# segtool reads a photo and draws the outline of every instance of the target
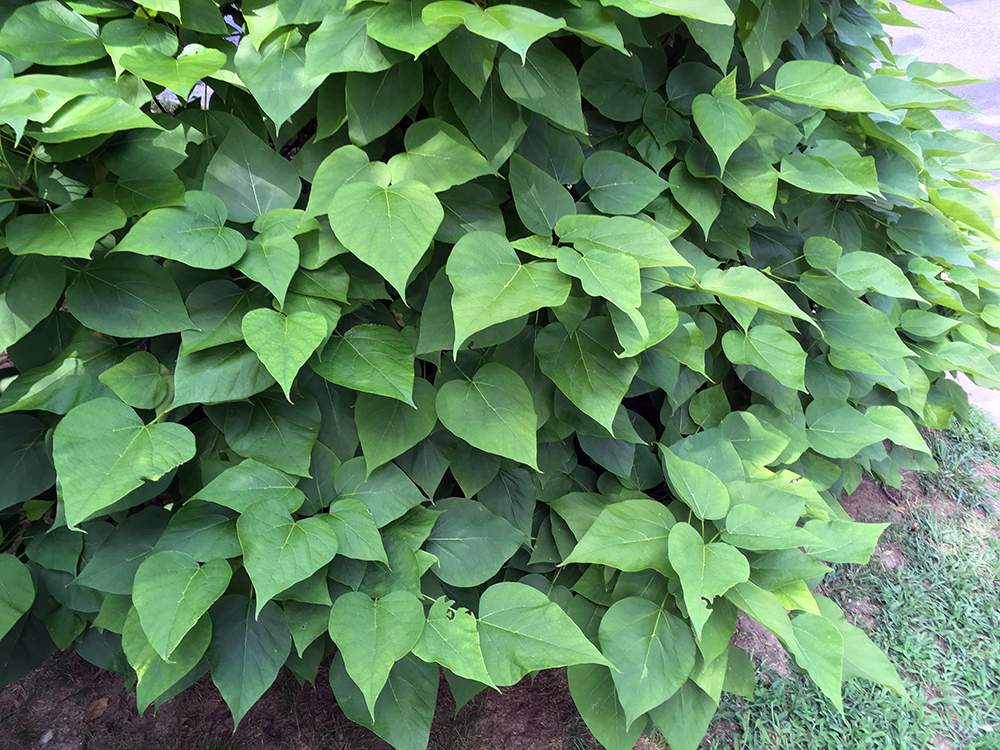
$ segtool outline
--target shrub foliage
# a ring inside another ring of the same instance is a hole
[[[521,5],[418,0],[248,0],[221,8],[212,0],[8,0],[0,5],[0,342],[10,359],[0,390],[0,653],[0,679],[11,682],[63,647],[134,680],[140,710],[168,699],[209,671],[238,723],[285,665],[305,682],[331,652],[330,683],[343,711],[402,750],[425,747],[442,673],[461,706],[480,690],[513,684],[533,671],[565,665],[582,717],[607,748],[627,748],[652,723],[675,749],[696,747],[724,690],[747,695],[755,679],[747,653],[730,644],[739,611],[767,627],[838,708],[843,680],[861,677],[904,691],[891,662],[827,599],[810,591],[833,563],[867,562],[883,526],[851,522],[837,500],[867,473],[897,484],[899,468],[934,465],[916,425],[944,427],[966,399],[945,373],[960,369],[985,385],[1000,383],[992,344],[1000,340],[1000,274],[985,262],[996,246],[993,199],[967,182],[1000,165],[998,143],[977,133],[944,130],[932,110],[969,108],[945,87],[972,81],[956,68],[893,57],[883,25],[905,22],[886,0],[539,0]]]

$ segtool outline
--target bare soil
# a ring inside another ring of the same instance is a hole
[[[155,712],[150,708],[140,717],[122,676],[97,669],[70,651],[54,656],[26,678],[0,690],[0,750],[342,750],[387,750],[391,747],[368,730],[347,720],[336,706],[324,664],[315,684],[301,688],[286,669],[235,731],[227,707],[207,676]],[[443,678],[429,746],[437,750],[554,750],[599,747],[579,717],[569,693],[564,670],[551,670],[498,692],[485,691],[459,711]],[[873,522],[909,523],[918,509],[927,508],[942,518],[964,513],[968,524],[996,527],[996,519],[988,517],[983,509],[968,509],[940,493],[924,491],[913,474],[905,474],[901,491],[874,483],[866,477],[854,494],[842,498],[843,507],[854,519]],[[750,652],[766,676],[771,669],[780,674],[790,673],[789,656],[770,632],[741,615],[733,642]],[[847,604],[847,616],[860,626],[870,625],[878,609],[867,597]],[[893,570],[904,563],[902,554],[890,542],[877,546],[872,562]],[[1000,467],[985,464],[982,471],[992,488],[1000,493]],[[735,723],[716,722],[710,732],[714,735],[736,732]],[[648,750],[663,746],[644,737],[640,745]]]

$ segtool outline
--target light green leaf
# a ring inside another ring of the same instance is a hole
[[[508,50],[501,55],[499,65],[500,80],[504,91],[514,101],[526,108],[548,118],[558,125],[572,132],[586,132],[586,125],[582,111],[578,75],[571,61],[547,39],[534,45],[528,53],[525,61],[520,60],[515,52]]]
[[[414,655],[431,664],[440,664],[460,676],[492,686],[492,681],[483,660],[476,618],[465,608],[455,607],[453,601],[440,596],[432,605],[427,615],[427,620],[419,641],[413,648]]]
[[[232,129],[220,145],[206,168],[203,189],[221,199],[228,210],[228,220],[237,223],[250,223],[269,211],[279,208],[293,208],[298,199],[301,188],[300,180],[293,166],[244,127]]]
[[[584,289],[589,295],[603,297],[621,309],[626,310],[638,308],[641,303],[641,286],[638,262],[630,256],[619,252],[610,252],[599,249],[592,249],[585,256],[564,246],[558,250],[557,263],[559,270],[568,275],[580,279]]]
[[[566,25],[562,18],[552,18],[530,8],[516,5],[498,4],[483,9],[476,5],[452,0],[441,0],[429,4],[423,10],[422,19],[425,24],[463,25],[474,34],[500,42],[521,57],[522,64],[525,64],[528,49],[537,41]]]
[[[337,191],[343,186],[356,181],[366,181],[375,182],[374,166],[369,160],[367,154],[356,146],[346,145],[335,150],[320,162],[313,179],[305,216],[310,217],[325,214]]]
[[[687,523],[678,523],[670,530],[669,545],[669,555],[670,563],[680,578],[685,604],[697,638],[701,641],[702,629],[711,615],[710,606],[714,598],[723,594],[734,585],[748,580],[750,573],[749,562],[736,548],[724,543],[715,542],[706,545],[700,533]]]
[[[306,41],[298,28],[291,28],[269,37],[258,49],[252,44],[239,44],[233,61],[236,72],[247,87],[262,110],[279,127],[300,109],[324,80],[325,75],[310,75],[306,63]]]
[[[851,563],[868,564],[881,535],[889,525],[884,523],[864,523],[842,520],[825,521],[816,519],[805,524],[805,529],[816,538],[814,542],[803,547],[807,553],[824,561],[838,563]]]
[[[923,297],[917,294],[901,269],[892,260],[876,253],[857,251],[842,256],[836,266],[834,275],[847,286],[856,290],[871,289],[887,296],[923,301]]]
[[[318,29],[311,33],[306,45],[306,79],[322,75],[355,71],[366,73],[375,73],[389,69],[405,59],[406,55],[395,50],[383,48],[367,34],[366,23],[377,7],[348,13],[331,8]]]
[[[53,441],[53,459],[60,481],[67,524],[74,529],[82,522],[120,499],[147,481],[154,481],[195,456],[195,436],[184,426],[174,423],[145,425],[130,407],[114,399],[98,398],[75,407],[56,426]]]
[[[395,183],[410,179],[425,184],[437,193],[467,182],[493,171],[486,159],[457,128],[441,120],[431,118],[417,121],[407,129],[404,140],[406,151],[391,158],[388,166]]]
[[[268,237],[264,235],[259,235],[247,244],[245,253],[235,264],[235,268],[253,280],[261,284],[272,293],[280,305],[284,305],[287,290],[299,266],[300,258],[299,246],[293,238],[280,236]]]
[[[601,149],[588,157],[583,166],[583,177],[590,188],[588,196],[596,209],[607,214],[631,215],[639,212],[667,188],[669,184],[640,162],[624,154]]]
[[[730,26],[734,23],[734,16],[725,0],[605,0],[604,4],[620,8],[630,15],[640,18],[646,18],[662,14],[676,15],[703,21],[707,23]]]
[[[347,672],[363,694],[369,712],[374,721],[376,700],[387,681],[393,664],[407,654],[419,641],[425,623],[422,605],[415,595],[406,591],[394,591],[374,601],[365,594],[358,592],[345,593],[336,600],[330,613],[329,634],[342,653]]]
[[[310,365],[317,374],[335,384],[365,392],[397,399],[414,406],[412,395],[414,380],[414,355],[412,346],[400,332],[386,326],[364,324],[353,327],[341,336],[335,336],[318,352],[310,359]]]
[[[236,465],[228,468],[195,494],[192,499],[221,505],[242,513],[252,504],[266,500],[279,502],[291,512],[296,511],[304,500],[302,493],[295,488],[297,479],[268,465],[252,459],[247,459]]]
[[[478,502],[458,497],[439,500],[433,507],[441,512],[423,548],[438,559],[430,568],[445,583],[463,588],[477,586],[493,577],[527,539],[526,535]]]
[[[785,386],[805,392],[805,369],[807,356],[796,339],[784,330],[772,325],[757,325],[751,327],[746,334],[733,330],[727,331],[722,340],[724,352],[729,360],[734,364],[748,364],[770,373],[773,377]]]
[[[419,505],[427,500],[409,477],[394,463],[387,463],[373,470],[369,473],[366,468],[364,457],[357,457],[345,462],[336,473],[334,479],[338,500],[348,498],[359,500],[367,506],[379,528],[404,515],[409,510]]]
[[[435,408],[436,391],[434,386],[421,377],[414,380],[413,397],[413,407],[397,399],[360,392],[355,405],[355,419],[368,473],[417,445],[432,432],[438,420]]]
[[[174,374],[175,393],[172,404],[173,408],[194,403],[218,403],[245,399],[264,390],[274,383],[274,379],[267,371],[254,352],[243,343],[232,343],[189,354],[182,354],[178,359]]]
[[[117,61],[120,66],[139,77],[167,88],[178,96],[181,101],[186,101],[195,85],[202,79],[211,76],[226,64],[226,57],[224,52],[195,43],[186,45],[175,58],[172,53],[164,54],[155,50],[133,49],[121,55]]]
[[[784,63],[778,70],[773,93],[790,101],[820,108],[848,112],[867,112],[876,113],[896,119],[866,87],[863,79],[850,73],[839,65],[813,60],[795,60]]]
[[[701,743],[718,708],[715,700],[701,689],[693,680],[688,680],[670,699],[660,706],[649,710],[649,714],[656,727],[673,750],[697,750]]]
[[[659,445],[666,476],[679,496],[695,513],[699,518],[715,520],[725,517],[729,509],[730,499],[725,485],[714,473],[700,465],[680,458],[671,448]]]
[[[692,107],[693,118],[703,137],[718,159],[720,165],[720,169],[724,171],[730,157],[735,150],[750,137],[755,128],[755,121],[749,108],[737,99],[730,97],[719,97],[708,94],[700,94],[694,100]]]
[[[337,553],[338,542],[331,518],[327,513],[294,521],[286,506],[276,500],[261,500],[244,509],[237,522],[237,529],[243,552],[243,561],[254,587],[256,598],[256,615],[258,619],[265,604],[277,594],[294,584],[305,579],[330,562]]]
[[[595,563],[626,571],[637,571],[653,569],[665,575],[675,575],[668,561],[668,537],[676,519],[662,503],[646,499],[633,499],[612,503],[603,509],[563,563],[582,562]]]
[[[930,450],[920,432],[910,418],[898,407],[890,405],[874,405],[868,407],[865,412],[865,417],[876,426],[882,428],[887,438],[897,445],[901,445],[912,450],[930,455]]]
[[[228,216],[226,205],[215,195],[199,191],[188,191],[184,196],[184,207],[160,208],[149,212],[136,223],[122,241],[114,248],[113,252],[129,252],[141,255],[171,258],[192,267],[218,269],[232,265],[242,257],[247,247],[245,238],[234,229],[225,227]]]
[[[366,30],[369,37],[387,46],[404,51],[416,58],[424,52],[440,43],[458,24],[425,22],[422,16],[423,9],[431,4],[433,0],[390,0],[375,12],[367,22]]]
[[[680,206],[698,223],[706,237],[722,209],[723,186],[716,180],[693,177],[684,163],[678,163],[670,171],[671,194]]]
[[[341,498],[331,504],[328,513],[331,520],[330,524],[338,539],[338,554],[357,560],[374,560],[389,564],[383,544],[371,512],[362,501],[352,498]]]
[[[348,73],[346,87],[346,106],[350,138],[356,145],[365,145],[392,129],[420,100],[423,94],[423,66],[418,62],[404,62],[393,65],[383,72],[361,73]]]
[[[75,65],[100,59],[107,54],[99,37],[97,23],[86,19],[57,0],[44,0],[17,7],[9,16],[5,16],[0,32],[0,50],[20,59],[48,66]]]
[[[835,269],[841,259],[843,250],[837,242],[827,237],[815,236],[806,239],[804,247],[804,256],[809,265],[818,269]]]
[[[624,253],[636,259],[640,268],[663,266],[691,266],[673,247],[664,234],[651,224],[631,217],[616,216],[608,218],[602,218],[595,222],[589,232],[575,233],[566,239],[572,242],[575,248],[585,255],[594,249]]]
[[[118,206],[97,198],[82,198],[62,205],[48,213],[26,214],[14,218],[6,227],[6,238],[10,252],[16,255],[34,254],[62,257],[89,258],[96,242],[107,234],[124,226],[126,222],[126,215]]]
[[[630,385],[639,365],[637,358],[619,358],[609,348],[616,339],[613,327],[609,318],[586,318],[571,338],[561,323],[551,324],[538,333],[535,343],[535,353],[542,371],[577,407],[613,434],[613,424],[618,408]]]
[[[348,184],[337,191],[328,213],[337,238],[358,258],[374,268],[404,297],[408,278],[427,250],[444,217],[443,208],[431,189],[422,183],[414,181],[405,181],[386,188],[366,182]]]
[[[749,29],[743,26],[742,19],[740,25],[740,36],[749,67],[751,80],[757,79],[761,74],[770,69],[772,65],[779,57],[782,46],[798,29],[803,20],[803,5],[796,0],[764,0],[759,6],[759,14]]]
[[[548,174],[517,154],[513,154],[509,161],[509,180],[518,214],[527,229],[537,234],[550,235],[557,222],[564,216],[575,214],[576,210],[573,198],[569,191]]]
[[[494,683],[501,686],[515,684],[531,671],[578,664],[598,664],[610,667],[609,663],[556,603],[550,601],[545,594],[526,584],[511,582],[493,584],[483,594],[480,600],[478,627],[482,652],[487,669]]]
[[[601,665],[584,664],[568,666],[567,673],[570,692],[583,720],[600,744],[608,750],[632,750],[637,742],[645,727],[636,722],[629,728],[614,683],[611,670]]]
[[[514,249],[503,236],[489,232],[478,232],[467,233],[456,243],[448,258],[446,271],[454,289],[451,302],[455,325],[454,349],[456,353],[472,335],[498,323],[514,319],[544,307],[556,308],[566,301],[571,288],[570,280],[551,262],[538,261],[522,265]]]
[[[5,636],[15,625],[20,618],[30,609],[35,597],[35,590],[32,576],[27,566],[13,555],[0,555],[0,637]]]
[[[806,410],[806,435],[812,448],[821,455],[833,458],[852,458],[864,447],[883,440],[887,436],[884,430],[873,423],[854,407],[846,403],[823,399],[817,399],[810,403]]]
[[[202,618],[212,604],[223,595],[229,583],[232,573],[229,563],[222,559],[213,560],[201,566],[189,555],[178,551],[168,550],[152,554],[143,561],[136,572],[132,595],[133,603],[149,643],[164,661],[172,661],[173,654],[187,634]]]
[[[696,648],[690,628],[685,622],[665,611],[663,605],[638,597],[629,597],[615,602],[601,620],[599,635],[602,649],[615,666],[612,675],[625,712],[626,725],[631,726],[637,717],[668,700],[685,682],[694,668]]]
[[[804,613],[792,619],[791,626],[795,636],[795,647],[793,651],[797,662],[809,675],[821,690],[833,703],[837,710],[843,714],[843,704],[841,686],[843,674],[844,640],[836,626],[826,618],[816,614]]]
[[[299,312],[286,316],[272,310],[262,308],[249,311],[242,319],[242,331],[248,346],[254,351],[285,393],[291,403],[290,391],[299,370],[327,336],[326,320],[319,313]]]
[[[617,337],[624,351],[617,356],[624,358],[636,356],[663,340],[677,327],[679,317],[675,306],[668,298],[656,293],[642,293],[642,303],[637,311],[611,306],[610,312]]]
[[[309,477],[310,455],[317,438],[321,421],[321,412],[312,396],[306,393],[296,407],[274,393],[266,393],[249,400],[231,404],[225,410],[224,430],[226,441],[233,450],[247,458],[256,459],[287,473],[305,477]],[[223,413],[221,409],[212,415]]]
[[[436,410],[441,423],[454,434],[476,448],[524,463],[538,471],[536,437],[537,421],[531,393],[519,375],[506,366],[496,363],[489,363],[480,368],[471,380],[453,380],[446,383],[439,389],[436,401]]]
[[[236,530],[236,514],[227,511],[211,503],[194,501],[189,500],[172,516],[166,530],[156,543],[153,552],[168,551],[182,552],[201,562],[237,557],[242,554]]]
[[[252,602],[242,595],[236,594],[224,597],[211,609],[212,627],[212,639],[206,654],[211,670],[212,679],[231,711],[236,726],[272,683],[291,651],[292,640],[284,615],[277,605],[269,602],[254,616]]]
[[[705,272],[698,284],[699,288],[717,296],[738,301],[773,312],[789,315],[811,322],[812,318],[802,311],[777,284],[758,270],[749,266],[735,266],[725,270],[711,269]]]
[[[159,362],[156,357],[148,352],[137,352],[130,355],[123,361],[99,375],[99,380],[110,388],[123,402],[137,409],[152,409],[161,403],[168,393],[168,387]]]

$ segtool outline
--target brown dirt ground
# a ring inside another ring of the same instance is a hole
[[[99,670],[69,651],[52,657],[34,673],[0,691],[0,750],[329,750],[387,750],[391,747],[367,730],[347,720],[337,707],[323,666],[315,684],[301,688],[286,669],[235,731],[227,707],[207,676],[153,713],[152,708],[140,717],[122,676]],[[451,694],[443,678],[429,746],[438,750],[558,750],[565,747],[599,747],[579,717],[568,690],[565,670],[552,670],[498,692],[485,691],[456,714]],[[913,474],[905,474],[901,491],[865,479],[853,495],[841,498],[844,509],[857,520],[908,522],[918,508],[927,507],[941,518],[964,513],[971,523],[993,524],[982,509],[970,510],[938,492],[925,493]],[[758,663],[782,674],[790,672],[788,656],[772,634],[742,615],[733,641],[750,652]],[[890,542],[878,545],[871,560],[892,570],[903,563],[903,556]],[[847,604],[847,615],[861,626],[870,623],[878,608],[865,599]],[[1000,468],[985,464],[982,471],[991,489],[1000,493]],[[717,722],[711,729],[711,735],[729,734],[737,729],[734,723]],[[662,749],[662,744],[643,738],[639,746],[646,750]]]

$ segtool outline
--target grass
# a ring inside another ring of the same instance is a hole
[[[840,606],[850,611],[852,602],[864,601],[874,606],[868,634],[896,664],[909,692],[909,701],[877,685],[858,680],[844,685],[844,715],[840,715],[807,678],[768,673],[751,701],[731,696],[724,698],[717,718],[739,727],[733,735],[713,739],[710,748],[741,750],[915,750],[919,748],[977,750],[1000,750],[1000,526],[995,517],[971,510],[990,498],[988,487],[975,470],[975,462],[1000,458],[1000,432],[979,413],[966,425],[956,426],[939,436],[935,449],[944,477],[934,486],[971,508],[941,520],[928,510],[891,527],[882,539],[899,549],[905,562],[893,572],[878,564],[838,566],[823,584]]]
[[[925,491],[939,491],[972,508],[984,507],[995,513],[997,507],[997,497],[989,488],[989,484],[979,471],[980,463],[1000,464],[1000,428],[980,409],[972,406],[969,419],[962,421],[954,419],[948,430],[927,433],[925,437],[939,466],[938,472],[918,472],[918,480]]]

